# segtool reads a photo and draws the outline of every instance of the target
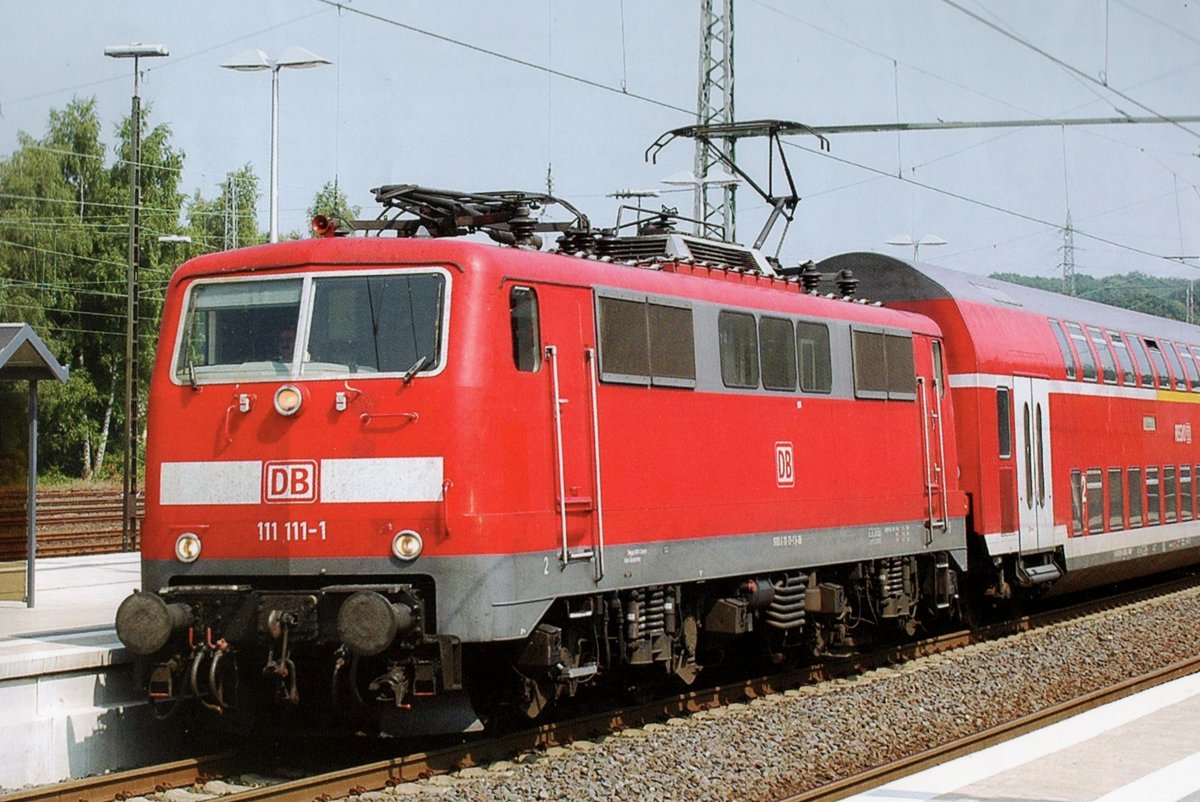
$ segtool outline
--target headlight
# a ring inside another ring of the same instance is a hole
[[[185,563],[192,563],[200,556],[201,550],[201,540],[195,533],[185,532],[178,537],[175,546],[175,554],[178,560]]]
[[[289,416],[296,414],[300,409],[302,402],[302,395],[300,389],[293,385],[283,385],[277,389],[274,395],[274,405],[275,409],[280,415]]]
[[[423,540],[417,532],[410,530],[400,531],[392,540],[392,552],[399,559],[406,561],[412,561],[420,555],[423,549]]]

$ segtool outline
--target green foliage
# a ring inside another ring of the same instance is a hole
[[[359,218],[361,211],[359,206],[350,204],[346,195],[335,182],[327,182],[315,197],[313,203],[308,209],[308,216],[310,220],[318,215],[337,218],[344,221],[351,221]]]
[[[1187,320],[1187,298],[1189,281],[1185,279],[1156,277],[1138,272],[1106,276],[1099,278],[1077,273],[1075,277],[1076,297],[1148,314],[1183,321]],[[1024,276],[1011,273],[995,273],[993,278],[1066,295],[1062,279]]]
[[[266,235],[259,231],[257,222],[256,205],[261,196],[259,181],[250,164],[245,164],[236,171],[229,173],[219,185],[217,196],[210,200],[203,198],[198,189],[186,204],[186,214],[188,229],[192,232],[193,242],[203,244],[205,251],[211,251],[260,244],[266,241]]]

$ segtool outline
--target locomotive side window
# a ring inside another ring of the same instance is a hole
[[[1172,385],[1163,354],[1158,345],[1157,341],[1149,338],[1140,338],[1148,353],[1159,381],[1158,385],[1160,389],[1170,389]]]
[[[510,290],[510,316],[514,365],[519,371],[534,372],[539,369],[541,356],[540,333],[537,294],[531,287],[515,286]]]
[[[1154,387],[1154,379],[1152,369],[1150,362],[1140,338],[1135,335],[1126,335],[1128,343],[1130,344],[1130,350],[1138,367],[1138,371],[1142,386],[1152,388]]]
[[[759,337],[761,353],[762,380],[764,388],[771,390],[792,391],[796,389],[796,344],[793,333],[793,325],[791,321],[779,318],[763,317],[759,322]]]
[[[1096,381],[1098,376],[1097,364],[1091,348],[1085,335],[1080,325],[1072,322],[1066,322],[1066,328],[1077,352],[1081,367],[1082,378],[1087,381]]]
[[[998,456],[1002,459],[1011,459],[1012,453],[1011,390],[1006,387],[998,387],[996,392],[998,432]]]
[[[659,386],[694,387],[696,374],[693,317],[691,308],[639,299],[620,298],[600,296],[598,300],[598,318],[601,376],[606,381]]]
[[[191,381],[208,376],[219,376],[224,379],[287,375],[294,356],[295,335],[298,327],[302,279],[282,279],[208,283],[195,285],[190,291],[180,351],[176,358],[175,377],[183,381]]]
[[[441,275],[429,273],[317,278],[313,280],[313,302],[311,324],[303,371],[306,375],[368,372],[402,373],[436,369],[440,363],[441,324],[445,279]]]
[[[759,373],[757,331],[753,315],[726,311],[719,313],[718,324],[722,380],[727,387],[742,388],[757,388],[759,384]]]
[[[652,384],[659,385],[694,387],[696,378],[694,333],[692,312],[690,308],[650,302],[647,306],[650,343],[650,363]]]
[[[1061,325],[1058,320],[1051,320],[1051,327],[1063,358],[1066,374],[1066,378],[1071,379],[1076,378],[1077,370],[1075,358]]]
[[[1108,527],[1110,531],[1116,531],[1124,528],[1124,505],[1123,501],[1124,479],[1121,468],[1108,468],[1108,475]]]
[[[1148,467],[1145,472],[1146,478],[1146,521],[1148,525],[1156,525],[1160,523],[1161,519],[1159,467]]]
[[[1089,533],[1098,533],[1104,531],[1104,516],[1105,510],[1103,490],[1103,472],[1098,468],[1088,470],[1086,491],[1087,505],[1087,524]]]
[[[796,340],[799,363],[799,380],[801,389],[806,392],[829,393],[832,388],[832,379],[829,330],[825,324],[804,322],[796,322]]]
[[[1101,331],[1097,327],[1089,326],[1087,331],[1099,357],[1101,365],[1103,381],[1108,384],[1116,384],[1116,368],[1115,359],[1110,348]]]
[[[647,322],[644,302],[614,298],[600,297],[599,302],[599,318],[601,369],[605,380],[645,384],[649,383],[650,370]]]
[[[1127,478],[1127,484],[1129,504],[1129,524],[1130,528],[1140,527],[1144,525],[1143,514],[1143,496],[1142,469],[1137,467],[1128,469]]]
[[[945,393],[945,382],[942,346],[941,341],[935,340],[932,343],[932,357],[933,363],[934,379],[939,397],[944,397]]]
[[[1122,383],[1127,387],[1135,384],[1133,365],[1129,350],[1123,338],[1119,333],[1112,331],[1108,331],[1108,336],[1118,360],[1121,370]]]
[[[884,398],[910,400],[915,399],[915,373],[913,355],[913,338],[909,335],[889,334],[852,328],[852,345],[856,396],[862,398]]]
[[[885,340],[888,380],[888,397],[895,399],[915,399],[915,373],[912,336],[886,334]]]
[[[852,329],[852,345],[856,396],[866,398],[887,398],[888,376],[884,336],[882,332],[872,332]]]

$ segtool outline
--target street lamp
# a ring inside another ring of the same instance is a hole
[[[948,244],[947,241],[935,235],[928,234],[915,241],[910,235],[898,235],[887,241],[887,244],[898,246],[911,246],[913,249],[913,260],[915,263],[918,259],[919,247],[923,245],[931,246],[935,246]]]
[[[244,52],[220,66],[231,70],[248,72],[272,70],[272,108],[270,184],[270,224],[269,241],[273,243],[278,242],[278,116],[279,94],[279,73],[282,68],[312,68],[333,63],[328,60],[306,49],[298,47],[292,47],[287,49],[279,59],[272,59],[261,49],[252,49]]]
[[[140,266],[140,173],[141,121],[139,87],[140,77],[139,58],[168,56],[169,52],[163,44],[134,44],[104,47],[105,56],[116,58],[132,58],[134,62],[134,80],[131,107],[131,134],[130,181],[131,193],[128,247],[125,382],[126,406],[124,425],[125,454],[123,460],[123,507],[122,548],[128,550],[136,545],[137,523],[137,456],[139,439],[138,422],[138,362]]]

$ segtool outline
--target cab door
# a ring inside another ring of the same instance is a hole
[[[553,529],[562,570],[575,563],[592,563],[597,580],[603,576],[603,532],[601,491],[599,483],[599,432],[597,416],[597,375],[592,292],[586,289],[556,286],[538,286],[541,299],[541,334],[546,372],[546,388],[550,401],[550,425],[553,442],[554,512]]]
[[[1050,431],[1048,389],[1045,382],[1034,378],[1017,376],[1013,380],[1017,468],[1019,549],[1022,554],[1046,550],[1054,546],[1053,494],[1051,476]]]

